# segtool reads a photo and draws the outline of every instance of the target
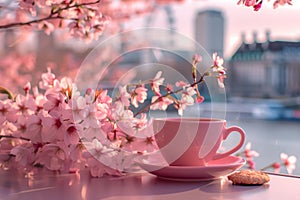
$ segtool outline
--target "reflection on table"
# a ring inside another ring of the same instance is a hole
[[[65,174],[39,173],[30,177],[25,177],[20,174],[1,170],[0,173],[0,199],[7,200],[22,199],[20,200],[51,199],[70,199],[74,200],[115,199],[173,199],[211,199],[215,200],[220,199],[247,199],[251,200],[260,199],[268,199],[277,200],[287,199],[291,200],[296,199],[300,199],[300,190],[298,189],[300,182],[300,178],[287,177],[275,175],[270,175],[271,180],[268,184],[260,186],[242,186],[232,185],[230,181],[225,177],[212,181],[200,182],[180,182],[163,180],[147,173],[134,174],[121,177],[117,177],[91,178],[87,172],[82,172],[79,174]]]

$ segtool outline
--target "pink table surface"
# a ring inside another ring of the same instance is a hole
[[[115,200],[129,199],[127,200],[141,199],[145,200],[152,199],[181,199],[188,200],[192,199],[219,200],[233,199],[252,200],[291,200],[300,199],[300,178],[287,177],[275,175],[270,175],[271,180],[269,184],[258,186],[242,186],[232,185],[225,177],[214,181],[204,182],[183,182],[167,181],[159,179],[154,176],[147,173],[130,175],[122,177],[91,178],[87,172],[76,174],[68,174],[54,175],[50,173],[40,174],[30,178],[26,178],[18,174],[0,170],[0,200],[7,200],[59,200],[63,199],[68,200],[92,200],[105,199],[110,200],[117,199]]]

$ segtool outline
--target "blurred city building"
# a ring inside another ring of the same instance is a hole
[[[206,50],[211,56],[215,51],[219,55],[223,57],[224,53],[224,24],[225,20],[222,12],[217,10],[206,10],[202,11],[199,11],[196,17],[195,22],[195,40],[206,49]]]
[[[268,98],[291,97],[300,96],[300,41],[272,41],[270,38],[270,32],[266,30],[266,40],[263,42],[257,42],[257,33],[253,32],[253,39],[252,43],[246,43],[245,38],[245,34],[242,34],[242,40],[241,44],[231,58],[229,62],[228,73],[230,77],[229,82],[229,92],[231,96],[249,97]]]

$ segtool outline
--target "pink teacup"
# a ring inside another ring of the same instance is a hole
[[[243,145],[245,138],[245,132],[238,126],[226,127],[226,120],[219,119],[197,118],[154,118],[152,121],[155,140],[162,155],[169,164],[175,166],[205,166],[209,161],[224,158],[239,150]],[[240,134],[240,141],[235,147],[228,151],[223,153],[217,153],[223,141],[233,132],[236,132]]]

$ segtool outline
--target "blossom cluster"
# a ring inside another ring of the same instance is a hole
[[[184,109],[203,98],[198,90],[198,84],[204,82],[204,76],[213,76],[219,79],[220,86],[223,86],[223,79],[225,75],[225,69],[222,65],[223,60],[214,53],[214,63],[198,78],[194,75],[196,81],[191,84],[180,81],[176,82],[174,86],[169,85],[165,86],[161,71],[152,79],[130,84],[116,88],[117,95],[111,96],[106,89],[93,89],[89,88],[81,92],[68,76],[58,80],[49,68],[42,76],[38,87],[32,87],[29,81],[24,87],[24,94],[15,95],[5,88],[0,87],[0,92],[8,94],[9,98],[0,101],[0,167],[8,169],[15,168],[30,171],[37,167],[42,167],[52,171],[67,172],[73,172],[87,167],[93,176],[99,177],[105,174],[117,175],[130,170],[134,167],[133,158],[138,155],[155,150],[156,146],[151,129],[150,122],[145,113],[148,109],[157,110],[165,110],[171,105],[178,109],[178,114],[182,115]],[[200,56],[195,56],[192,66],[194,69],[199,61]],[[153,95],[148,95],[150,90]]]
[[[152,12],[159,5],[179,2],[183,2],[186,0],[155,0],[151,1],[145,0],[132,0],[128,1],[122,0],[118,1],[104,0],[27,0],[9,1],[5,0],[0,3],[1,18],[0,19],[0,29],[4,29],[16,27],[22,27],[23,34],[25,30],[36,28],[42,30],[47,34],[51,34],[54,30],[61,29],[69,29],[67,36],[74,36],[89,41],[98,38],[103,32],[109,22],[116,22],[123,21],[132,17],[133,16]],[[257,12],[261,7],[264,0],[239,0],[237,4],[242,4],[249,7],[253,7]],[[292,0],[275,0],[273,4],[275,8],[287,4],[292,5]]]
[[[38,29],[42,30],[49,35],[55,30],[62,29],[69,29],[67,36],[72,36],[89,41],[98,38],[103,32],[109,22],[114,21],[118,22],[118,21],[130,18],[132,16],[152,12],[158,4],[162,4],[174,2],[181,2],[178,0],[164,0],[148,1],[146,0],[132,1],[90,0],[19,0],[17,1],[4,1],[0,3],[1,18],[0,21],[0,29],[4,29],[16,27],[22,27],[23,32],[29,29]]]
[[[253,7],[255,11],[261,10],[260,9],[262,6],[263,0],[239,0],[238,3],[238,4],[242,4],[248,7]],[[273,8],[276,9],[279,5],[282,6],[286,4],[291,5],[292,5],[292,0],[275,0],[273,3]],[[269,1],[271,0],[267,0]]]
[[[267,166],[262,168],[261,170],[273,169],[275,173],[279,173],[280,171],[281,166],[284,166],[289,174],[292,174],[296,167],[296,163],[297,159],[295,156],[288,156],[287,154],[283,153],[281,153],[280,156],[281,162],[274,162],[271,164]],[[259,153],[254,150],[251,149],[252,144],[250,143],[252,142],[248,142],[245,147],[245,149],[241,152],[236,154],[245,158],[249,169],[255,169],[255,166],[254,157],[258,157],[259,155]]]
[[[101,35],[106,24],[108,23],[109,17],[105,15],[103,15],[99,9],[100,0],[91,0],[87,1],[75,0],[18,0],[18,7],[8,4],[5,8],[3,5],[2,9],[7,8],[9,17],[7,16],[2,22],[1,28],[8,28],[18,26],[30,25],[31,28],[35,27],[36,28],[42,30],[49,35],[56,29],[67,28],[69,29],[69,35],[74,36],[79,38],[90,39],[96,38]],[[11,11],[15,8],[15,12]]]

